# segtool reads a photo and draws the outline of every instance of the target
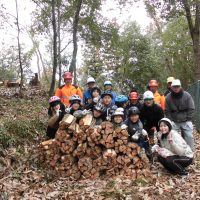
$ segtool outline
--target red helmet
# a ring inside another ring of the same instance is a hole
[[[158,87],[158,83],[157,80],[150,80],[149,83],[149,87]]]
[[[57,96],[54,96],[50,97],[50,98],[48,102],[50,103],[48,104],[50,104],[57,101],[60,101],[60,98]]]
[[[63,77],[65,81],[66,79],[71,80],[73,76],[72,76],[71,72],[64,72]]]
[[[131,92],[129,95],[129,99],[132,100],[136,100],[140,97],[139,96],[137,92]]]

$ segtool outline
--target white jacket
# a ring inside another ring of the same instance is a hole
[[[165,157],[173,155],[185,156],[191,158],[193,158],[193,153],[191,149],[184,139],[183,138],[177,131],[173,130],[171,130],[167,137],[163,139],[161,139],[162,133],[160,132],[157,133],[158,140],[160,141],[160,147],[161,145],[160,152],[161,154],[164,153],[165,149],[168,150],[165,152],[168,152],[167,155],[163,155],[163,157]],[[159,152],[158,153],[159,155]]]

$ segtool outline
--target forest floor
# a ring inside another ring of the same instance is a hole
[[[69,178],[57,177],[54,173],[44,169],[37,159],[37,148],[39,144],[45,137],[45,130],[47,122],[47,98],[44,91],[36,90],[38,89],[27,90],[25,98],[20,100],[15,93],[15,89],[10,89],[8,93],[6,89],[0,88],[0,200],[9,199],[28,199],[32,200],[41,199],[87,199],[104,200],[123,199],[127,200],[135,199],[153,200],[160,199],[164,200],[171,199],[200,199],[200,134],[195,131],[196,145],[197,143],[194,162],[189,168],[189,175],[185,177],[170,175],[160,164],[156,162],[151,166],[152,178],[144,178],[133,180],[122,177],[111,178],[107,179],[103,178],[94,180],[82,180],[76,181]]]

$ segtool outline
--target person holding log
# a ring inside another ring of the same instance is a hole
[[[175,174],[184,175],[188,175],[188,173],[185,168],[191,164],[193,160],[193,152],[190,147],[182,137],[176,130],[172,130],[172,123],[170,119],[166,118],[162,118],[158,123],[160,132],[156,133],[159,141],[159,145],[155,144],[152,148],[152,152],[157,154],[158,158],[158,161],[170,172]]]
[[[123,125],[124,117],[124,109],[122,108],[117,108],[112,115],[111,119],[114,126],[114,128],[120,127],[124,127],[121,125]]]
[[[106,108],[106,112],[105,112],[103,117],[103,121],[111,121],[111,117],[114,112],[117,108],[117,106],[112,103],[113,95],[111,91],[104,91],[104,93],[102,93],[101,98],[102,103]]]
[[[155,141],[156,137],[154,137],[156,132],[159,130],[158,123],[164,116],[164,113],[162,109],[158,104],[154,103],[154,96],[152,92],[150,91],[146,91],[143,96],[144,102],[143,106],[140,113],[140,118],[143,124],[144,128],[147,132],[149,137],[149,141],[151,145],[155,144]]]
[[[100,101],[101,95],[101,91],[99,87],[96,86],[92,88],[91,91],[91,97],[92,101],[86,105],[85,104],[85,109],[89,110],[93,110],[94,106],[95,105]]]
[[[46,134],[48,138],[55,138],[55,135],[59,126],[59,123],[62,119],[65,113],[65,107],[63,103],[61,102],[60,98],[56,96],[52,96],[49,100],[49,105],[48,114],[49,116],[48,125],[47,129]]]
[[[100,125],[103,121],[103,116],[106,111],[106,107],[101,103],[100,102],[96,104],[96,106],[95,104],[92,112],[94,119],[95,117],[96,123],[95,125]]]
[[[128,111],[128,118],[124,123],[127,127],[129,136],[129,140],[134,142],[138,144],[140,147],[145,149],[145,153],[146,153],[149,159],[150,159],[151,155],[151,152],[148,139],[148,135],[146,131],[143,129],[143,125],[140,119],[139,114],[140,116],[140,111],[137,107],[133,106]]]

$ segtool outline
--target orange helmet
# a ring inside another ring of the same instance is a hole
[[[131,92],[129,95],[129,99],[132,100],[136,100],[140,97],[138,97],[138,93],[136,92]]]
[[[64,72],[63,77],[65,81],[67,79],[70,80],[72,79],[72,75],[71,72]]]
[[[158,87],[158,83],[157,80],[150,80],[149,83],[149,87]]]

